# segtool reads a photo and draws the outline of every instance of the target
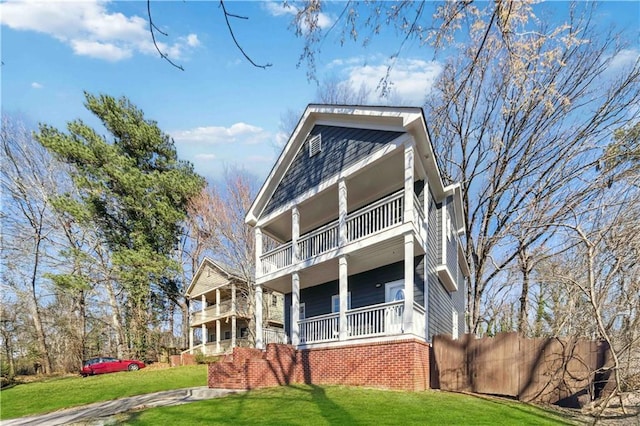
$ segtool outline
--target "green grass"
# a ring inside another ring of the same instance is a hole
[[[133,372],[126,372],[92,376],[85,378],[78,377],[56,378],[26,384],[22,384],[0,391],[0,419],[7,419],[49,412],[65,408],[130,396],[167,390],[206,385],[207,375],[207,365],[196,365],[161,369],[144,369]]]
[[[325,387],[297,385],[252,391],[221,398],[176,406],[156,408],[124,414],[117,419],[120,424],[141,425],[169,424],[174,425],[320,425],[430,425],[548,425],[571,424],[566,420],[554,413],[529,405],[503,399],[489,398],[435,391],[429,391],[414,393],[346,387]]]

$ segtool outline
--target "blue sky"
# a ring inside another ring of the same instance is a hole
[[[305,66],[296,67],[304,43],[290,27],[293,9],[284,10],[280,2],[225,2],[229,12],[250,18],[232,21],[236,36],[244,49],[258,63],[273,63],[267,70],[252,67],[236,48],[227,30],[219,3],[210,1],[152,1],[153,22],[169,36],[158,36],[163,48],[186,71],[179,71],[160,58],[152,45],[148,29],[146,1],[101,2],[93,1],[12,1],[0,3],[2,74],[2,111],[19,115],[32,124],[43,122],[62,128],[71,120],[79,118],[92,125],[98,124],[83,107],[83,91],[127,97],[174,138],[180,157],[194,163],[196,171],[212,179],[219,177],[225,166],[239,165],[263,179],[271,168],[286,137],[280,130],[281,119],[289,110],[300,111],[316,98],[316,83],[307,79]],[[375,87],[385,72],[389,56],[397,50],[400,41],[394,30],[386,29],[365,48],[360,41],[339,46],[340,30],[334,30],[323,40],[317,62],[317,75],[320,80],[330,77],[371,88],[370,102],[419,105],[443,66],[429,48],[412,40],[405,46],[391,76],[396,92],[391,100],[376,99]],[[638,29],[640,25],[640,1],[604,2],[598,9],[602,27],[612,24],[631,33],[632,44],[626,53],[632,58],[638,56]],[[328,30],[337,20],[344,2],[328,3],[319,23]],[[562,16],[569,5],[563,2],[546,2],[539,6]]]

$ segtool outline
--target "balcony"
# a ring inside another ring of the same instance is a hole
[[[353,212],[347,215],[346,222],[346,244],[352,243],[377,234],[404,223],[404,191],[401,190]],[[311,232],[301,235],[297,242],[297,255],[300,263],[339,248],[339,223],[337,219]],[[260,267],[258,271],[261,276],[267,275],[289,267],[293,264],[293,246],[291,241],[263,254],[260,258]],[[414,196],[414,205],[416,232],[422,236],[422,225],[416,225],[424,223],[424,212],[418,199]]]
[[[235,310],[230,299],[222,302],[218,305],[212,305],[207,307],[203,310],[191,313],[191,326],[195,326],[229,316],[236,315],[242,317],[248,317],[248,305],[246,300],[241,299],[236,301],[236,305]]]
[[[395,301],[360,308],[347,311],[347,327],[346,340],[362,338],[378,337],[398,335],[409,332],[419,336],[424,336],[424,318],[425,312],[422,307],[414,304],[413,330],[403,330],[404,301]],[[333,313],[305,319],[299,321],[300,344],[304,345],[320,343],[334,342],[339,340],[339,313]]]

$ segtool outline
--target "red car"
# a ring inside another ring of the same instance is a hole
[[[84,377],[91,375],[116,372],[125,371],[135,371],[145,367],[143,362],[136,360],[121,360],[109,357],[97,357],[85,361],[80,374]]]

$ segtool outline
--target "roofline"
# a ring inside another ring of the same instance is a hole
[[[193,276],[191,281],[187,289],[183,295],[188,296],[198,280],[200,276],[204,270],[206,264],[208,264],[219,271],[224,275],[226,275],[226,278],[230,280],[234,279],[242,282],[246,282],[246,280],[238,275],[228,270],[226,266],[221,263],[214,260],[208,257],[204,257],[199,266],[196,272]]]
[[[437,186],[431,189],[439,200],[445,195],[444,186],[438,164],[435,158],[435,151],[427,125],[423,108],[419,107],[403,106],[339,105],[331,105],[311,103],[307,105],[296,126],[251,205],[245,217],[245,223],[255,227],[268,201],[263,199],[275,191],[291,163],[304,143],[302,134],[307,127],[309,132],[315,123],[324,118],[330,119],[338,117],[374,117],[403,118],[399,126],[403,127],[407,133],[411,133],[414,138],[418,137],[425,142],[427,152],[424,159],[419,160],[429,162],[431,167],[426,167],[429,182],[435,180]],[[398,112],[394,117],[393,112]],[[420,138],[420,134],[425,136]]]

